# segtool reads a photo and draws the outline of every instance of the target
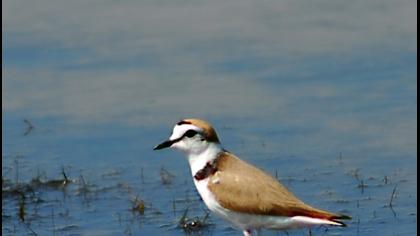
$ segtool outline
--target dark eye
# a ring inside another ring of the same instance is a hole
[[[196,135],[197,133],[197,131],[193,130],[189,130],[183,135],[190,138]]]

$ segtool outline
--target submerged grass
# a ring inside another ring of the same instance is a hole
[[[5,168],[15,176],[2,176],[2,186],[3,208],[2,212],[3,224],[3,232],[13,235],[44,235],[46,231],[38,232],[41,226],[53,235],[68,234],[83,234],[84,230],[78,217],[81,213],[95,217],[98,208],[108,207],[106,211],[99,211],[103,214],[110,210],[110,215],[114,216],[119,234],[135,235],[147,225],[154,225],[157,229],[163,225],[169,231],[176,230],[187,235],[196,234],[194,235],[212,234],[214,230],[209,210],[202,212],[205,207],[189,180],[180,180],[168,170],[162,167],[154,172],[156,178],[151,178],[142,168],[138,179],[134,183],[121,181],[122,170],[109,170],[104,174],[96,173],[100,181],[95,181],[85,175],[80,175],[76,178],[69,174],[66,168],[61,167],[59,177],[51,179],[39,174],[25,182],[19,178],[19,161],[14,161],[14,168]],[[354,212],[362,212],[367,206],[372,207],[376,204],[390,208],[396,219],[397,215],[394,209],[396,205],[396,199],[400,189],[390,184],[399,182],[389,174],[379,176],[367,176],[363,178],[360,169],[355,169],[348,172],[348,186],[355,194],[350,197],[338,196],[330,201],[346,208],[339,210],[353,215],[353,222],[349,222],[349,228],[353,228],[354,233],[363,232],[364,223],[368,220],[382,220],[380,209],[374,207],[369,210],[371,218],[361,217]],[[393,187],[390,194],[381,198],[372,194],[373,190],[381,188],[389,189]],[[76,200],[82,201],[78,208],[68,207],[65,202],[74,195]],[[113,206],[114,200],[124,199],[118,203],[123,202],[122,211]],[[162,198],[160,194],[165,192],[172,194],[169,198]],[[332,198],[337,194],[332,191],[327,191],[328,198]],[[308,235],[316,235],[315,231],[308,231]],[[152,205],[160,200],[160,206]],[[278,179],[279,177],[276,169],[274,174]],[[278,235],[289,234],[288,232],[283,232]],[[97,200],[105,204],[96,204]],[[323,235],[335,234],[329,232]],[[333,175],[329,171],[327,176]]]
[[[2,175],[2,187],[3,207],[2,216],[4,225],[3,232],[11,232],[11,234],[22,234],[39,235],[32,226],[44,225],[52,235],[58,235],[71,232],[77,233],[82,227],[73,221],[74,215],[65,207],[67,198],[74,196],[79,197],[82,201],[81,210],[87,213],[95,204],[95,200],[100,200],[106,193],[123,198],[128,198],[133,195],[135,190],[127,182],[119,182],[110,186],[101,186],[94,184],[83,175],[76,178],[70,177],[64,167],[61,168],[61,177],[49,179],[45,176],[38,174],[26,182],[19,179],[19,163],[15,161],[14,181]],[[145,199],[139,197],[139,193],[132,197],[126,207],[134,216],[131,218],[120,212],[114,212],[121,227],[120,232],[127,235],[133,235],[136,230],[132,227],[137,224],[142,225],[149,219],[156,219],[157,216],[162,216],[162,212],[151,205],[147,204]],[[183,206],[193,203],[190,196],[187,191],[184,199],[177,199],[180,210],[185,209],[184,215],[173,224],[174,227],[180,227],[184,232],[189,233],[197,232],[207,229],[209,215],[208,211],[204,216],[195,216],[191,218],[187,216],[188,208]],[[166,186],[171,186],[175,176],[163,167],[158,171],[161,178],[160,184]],[[140,181],[143,185],[145,177],[142,170]],[[61,199],[54,196],[61,191],[63,194]],[[176,214],[175,205],[176,200],[173,200],[174,214]],[[101,178],[110,176],[107,174],[102,174]],[[105,179],[102,184],[108,184]],[[15,210],[15,213],[10,213]]]
[[[182,229],[185,233],[190,234],[194,232],[201,231],[209,227],[211,225],[208,223],[208,219],[210,212],[208,211],[206,212],[204,216],[201,217],[197,216],[189,218],[188,215],[188,208],[186,208],[178,223],[178,227]]]

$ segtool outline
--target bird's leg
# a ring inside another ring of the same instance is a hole
[[[244,236],[252,236],[252,230],[251,229],[247,229],[243,231]]]

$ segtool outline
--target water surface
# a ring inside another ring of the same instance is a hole
[[[198,3],[148,1],[115,3],[111,2],[86,3],[82,1],[58,2],[45,0],[35,2],[5,1],[3,6],[5,17],[3,24],[2,166],[3,188],[2,213],[2,233],[6,235],[241,235],[237,230],[208,212],[193,185],[188,164],[181,153],[169,150],[155,152],[151,149],[169,136],[173,125],[182,118],[195,117],[208,120],[213,123],[225,148],[276,177],[300,198],[311,205],[352,216],[347,228],[313,228],[312,235],[416,235],[417,203],[417,58],[416,1],[342,2],[317,1],[305,4],[289,1],[244,2],[240,4],[221,1]],[[308,230],[289,231],[288,235],[308,235]],[[204,227],[181,227],[192,222],[203,223]],[[263,235],[287,235],[283,232],[264,231]],[[63,171],[68,179],[67,184],[61,185],[53,181],[64,180]]]

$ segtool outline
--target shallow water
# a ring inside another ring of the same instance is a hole
[[[48,122],[42,119],[31,120],[35,127],[28,135],[24,136],[25,123],[18,118],[5,115],[3,119],[4,134],[3,153],[3,178],[11,182],[27,183],[38,176],[45,181],[53,179],[63,179],[61,172],[62,167],[71,182],[64,187],[39,187],[26,200],[24,222],[18,218],[19,196],[5,196],[3,189],[3,233],[7,235],[29,234],[33,231],[40,235],[136,235],[141,234],[184,235],[185,231],[177,226],[187,208],[187,217],[205,217],[206,209],[194,188],[187,163],[181,154],[173,151],[152,152],[153,145],[163,139],[168,132],[159,129],[113,127],[109,125],[98,125],[93,129],[74,125],[67,126],[53,120]],[[246,122],[234,124],[235,128],[221,128],[219,132],[224,141],[229,139],[229,150],[276,176],[299,197],[315,206],[351,215],[353,219],[348,222],[348,228],[317,228],[312,231],[318,235],[413,235],[416,231],[416,172],[415,161],[409,156],[386,156],[373,153],[365,154],[370,157],[359,158],[342,152],[331,155],[287,155],[264,141],[271,136],[265,131],[260,132],[260,142],[236,139],[232,136],[243,136],[247,131],[257,132],[247,128]],[[211,214],[206,221],[209,225],[195,233],[202,235],[229,235],[236,231],[227,224]],[[144,212],[132,210],[135,197],[144,201]],[[170,173],[168,183],[164,184],[160,174],[162,167]],[[290,231],[288,235],[302,235],[302,230]],[[264,235],[276,234],[267,230]],[[388,205],[392,198],[392,210]],[[395,187],[395,196],[391,196]],[[223,127],[219,120],[218,127]],[[244,127],[242,132],[238,127]]]
[[[314,228],[311,235],[415,235],[417,231],[417,46],[416,1],[349,1],[339,3],[321,0],[309,3],[293,1],[245,1],[240,5],[224,1],[188,4],[183,2],[142,1],[106,2],[88,4],[84,1],[58,2],[49,0],[28,2],[8,0],[3,2],[2,123],[2,234],[10,235],[241,235],[239,231],[208,212],[194,187],[187,162],[181,153],[171,150],[155,152],[151,149],[170,135],[172,127],[179,119],[193,117],[205,119],[213,123],[226,149],[275,176],[302,200],[314,206],[352,216],[347,228]],[[310,235],[307,229],[284,232],[264,231],[262,235]]]

